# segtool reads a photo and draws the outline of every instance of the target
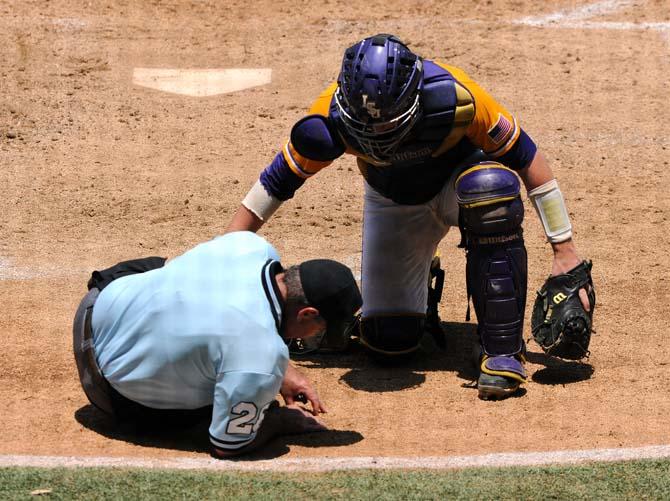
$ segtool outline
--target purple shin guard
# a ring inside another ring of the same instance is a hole
[[[519,354],[523,348],[522,331],[526,299],[527,277],[527,256],[521,229],[524,212],[523,204],[520,198],[520,185],[517,175],[509,169],[494,162],[486,162],[474,166],[467,170],[457,179],[456,188],[460,209],[461,230],[464,235],[467,258],[466,274],[468,294],[472,298],[478,321],[478,332],[483,351],[492,360],[501,356]]]
[[[527,259],[523,239],[507,243],[506,248],[497,248],[497,246],[482,246],[468,250],[466,271],[468,291],[472,297],[478,321],[478,332],[484,353],[490,356],[505,355],[513,355],[522,351],[523,343],[522,334],[526,296],[527,274]]]

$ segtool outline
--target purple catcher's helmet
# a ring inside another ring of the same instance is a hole
[[[388,34],[379,34],[367,38],[346,49],[343,59],[335,97],[341,124],[347,133],[357,141],[363,153],[376,160],[385,161],[389,159],[397,147],[407,135],[420,116],[420,103],[419,96],[422,83],[423,67],[421,58],[409,50],[407,46],[395,36]]]

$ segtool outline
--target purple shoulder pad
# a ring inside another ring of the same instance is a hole
[[[309,160],[322,161],[333,161],[344,153],[346,148],[334,126],[329,122],[328,118],[317,114],[306,116],[297,122],[292,129],[290,137],[291,143],[293,147],[298,153]]]

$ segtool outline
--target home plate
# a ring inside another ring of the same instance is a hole
[[[272,70],[268,68],[239,68],[217,69],[181,69],[159,68],[135,68],[133,72],[133,84],[166,92],[198,97],[202,97],[238,91],[270,83]]]

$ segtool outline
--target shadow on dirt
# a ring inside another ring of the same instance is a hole
[[[209,452],[208,427],[209,423],[205,420],[195,423],[189,427],[180,429],[161,427],[150,428],[149,426],[130,423],[118,423],[111,417],[89,404],[78,409],[73,416],[83,426],[105,437],[142,446],[196,452]]]
[[[311,368],[341,368],[350,369],[339,380],[354,390],[370,392],[391,392],[420,387],[426,380],[425,372],[434,371],[442,371],[455,372],[458,377],[466,381],[463,386],[475,388],[478,375],[476,360],[478,343],[475,323],[441,322],[442,327],[446,335],[446,350],[440,349],[430,335],[425,335],[422,340],[420,350],[411,357],[394,364],[373,359],[358,342],[354,341],[346,353],[314,353],[292,358],[299,365]],[[561,360],[541,353],[527,352],[527,359],[532,364],[545,366],[532,374],[531,379],[537,383],[547,385],[570,384],[589,379],[594,372],[593,366],[587,363]],[[523,396],[526,391],[520,391],[515,396]]]
[[[441,322],[446,335],[446,350],[441,350],[430,335],[425,335],[422,340],[420,350],[411,357],[392,364],[372,359],[358,343],[354,342],[346,353],[313,353],[293,358],[299,365],[312,368],[344,368],[350,370],[341,377],[340,381],[353,389],[368,392],[390,392],[422,386],[426,378],[424,373],[430,371],[441,371],[456,372],[459,378],[470,381],[477,379],[477,371],[473,363],[473,352],[477,344],[476,323]]]
[[[352,445],[364,439],[363,435],[355,431],[339,430],[326,430],[328,431],[310,433],[297,435],[287,435],[275,438],[260,450],[256,452],[240,457],[240,460],[260,460],[277,458],[288,453],[291,445],[313,448],[322,447],[340,447]]]
[[[75,412],[74,417],[82,426],[110,439],[122,441],[136,445],[147,447],[211,454],[208,429],[210,423],[208,419],[203,419],[186,428],[164,427],[149,427],[129,423],[119,424],[112,418],[95,407],[89,404],[80,408]],[[297,445],[305,447],[335,447],[351,445],[361,441],[364,437],[359,433],[354,431],[340,430],[327,430],[327,431],[297,435],[286,435],[277,437],[264,446],[260,451],[240,457],[240,460],[250,460],[271,459],[287,454],[290,450],[290,445]]]
[[[574,383],[587,380],[591,378],[595,371],[592,365],[588,363],[576,361],[568,361],[555,358],[542,353],[527,352],[527,357],[528,361],[534,364],[544,365],[545,367],[536,371],[532,376],[532,380],[538,384],[551,385],[561,385]]]

